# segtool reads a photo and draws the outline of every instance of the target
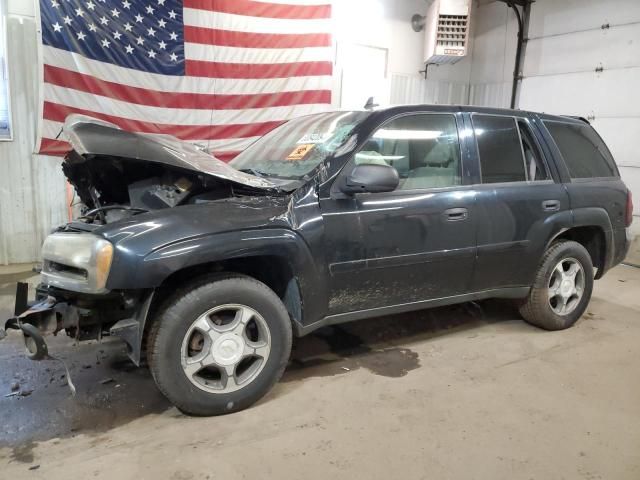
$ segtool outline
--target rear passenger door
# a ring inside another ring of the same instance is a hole
[[[505,287],[526,286],[533,282],[534,275],[548,238],[566,216],[570,216],[568,196],[563,185],[553,177],[537,136],[537,128],[528,117],[481,114],[474,113],[470,118],[477,146],[476,153],[480,184],[476,187],[477,233],[477,262],[470,290],[479,291]]]

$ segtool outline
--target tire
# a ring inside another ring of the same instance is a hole
[[[592,260],[586,249],[579,243],[572,241],[561,241],[551,245],[545,254],[538,269],[533,285],[527,298],[520,307],[520,313],[528,323],[546,330],[560,330],[568,328],[575,324],[587,308],[592,293],[594,278]],[[581,293],[579,297],[575,296],[568,297],[570,291],[569,286],[563,279],[570,279],[573,265],[579,265],[579,269],[574,278],[574,290]],[[569,298],[563,308],[563,302],[565,298]]]
[[[292,341],[292,327],[287,310],[276,294],[264,284],[249,277],[238,275],[224,275],[195,282],[179,292],[161,308],[149,332],[147,345],[150,370],[159,389],[178,409],[187,414],[205,416],[232,413],[249,407],[265,395],[280,379],[288,362]],[[238,356],[251,349],[256,356],[247,356],[232,365]],[[200,370],[195,369],[215,359],[215,363]],[[251,317],[243,326],[241,320]],[[243,368],[242,377],[237,373]],[[243,383],[243,376],[250,379]],[[250,367],[244,366],[249,361]]]

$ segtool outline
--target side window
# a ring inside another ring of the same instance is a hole
[[[447,187],[461,184],[460,149],[455,117],[450,114],[417,114],[397,118],[379,128],[355,156],[355,164],[373,163],[390,165],[398,171],[400,178],[399,190],[408,190]]]
[[[550,177],[538,145],[528,124],[523,120],[518,120],[518,127],[520,134],[525,163],[526,176],[529,181],[540,181],[550,179]]]
[[[473,114],[472,119],[480,159],[482,183],[496,183],[526,181],[525,166],[518,128],[516,121],[513,117],[507,117]]]
[[[618,177],[618,171],[613,158],[603,141],[591,126],[551,121],[544,122],[560,151],[572,178]]]

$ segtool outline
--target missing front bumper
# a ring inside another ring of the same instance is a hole
[[[5,338],[7,329],[21,330],[23,334],[28,357],[34,360],[40,360],[48,357],[48,348],[43,335],[49,331],[55,331],[57,327],[56,311],[66,307],[66,304],[59,304],[54,297],[48,296],[41,298],[29,306],[28,301],[28,284],[20,282],[16,287],[16,297],[14,311],[14,316],[5,321],[3,327],[0,331],[0,339]]]
[[[121,297],[115,296],[80,300],[66,291],[51,290],[41,285],[37,290],[36,301],[30,304],[27,299],[28,295],[28,283],[17,283],[14,316],[0,324],[0,340],[6,335],[5,330],[10,329],[22,330],[28,357],[34,360],[40,360],[49,356],[45,335],[56,334],[62,330],[77,341],[90,340],[101,340],[104,334],[120,338],[126,343],[129,357],[136,365],[140,365],[142,340],[146,321],[154,294],[151,290],[134,293],[125,300]],[[128,303],[128,308],[121,308]]]

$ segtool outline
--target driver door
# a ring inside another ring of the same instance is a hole
[[[404,306],[405,311],[411,309],[411,304],[465,293],[469,286],[475,259],[475,192],[471,186],[462,185],[463,169],[458,127],[462,125],[462,116],[451,113],[414,113],[394,118],[380,126],[347,164],[342,174],[347,175],[356,164],[370,163],[391,165],[398,171],[400,183],[396,191],[381,193],[363,193],[347,196],[332,191],[331,197],[320,200],[325,229],[330,278],[329,315],[394,306]]]

